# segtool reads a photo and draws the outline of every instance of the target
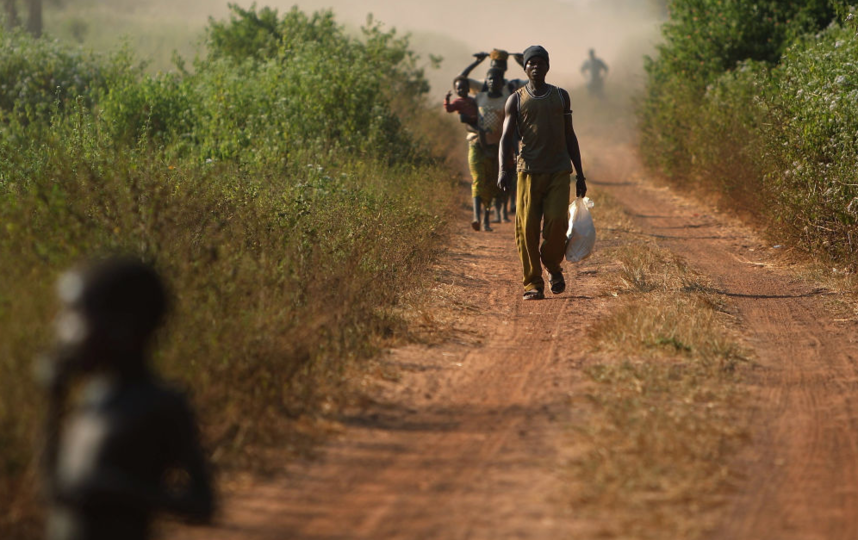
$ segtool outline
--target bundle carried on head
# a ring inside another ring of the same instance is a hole
[[[489,56],[491,60],[507,61],[509,54],[508,52],[503,50],[497,49],[493,49]]]

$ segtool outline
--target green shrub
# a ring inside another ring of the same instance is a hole
[[[265,7],[257,11],[255,5],[246,10],[235,4],[229,4],[231,12],[229,21],[218,21],[211,18],[207,33],[207,40],[211,59],[230,58],[239,62],[249,58],[260,61],[275,58],[283,51],[291,51],[308,43],[316,43],[325,47],[333,47],[346,40],[341,27],[336,24],[332,11],[317,12],[309,16],[295,6],[280,18],[276,9]]]
[[[135,66],[128,51],[120,51],[107,58],[73,49],[46,39],[34,39],[21,30],[6,30],[0,25],[0,111],[18,118],[33,121],[46,119],[58,105],[61,109],[71,100],[82,100],[90,106],[96,101],[100,92],[136,72],[141,70],[142,66]]]
[[[658,57],[646,59],[645,67],[648,74],[647,90],[640,109],[644,154],[650,163],[663,168],[668,175],[680,178],[690,173],[692,149],[686,145],[706,88],[725,72],[748,60],[775,65],[787,46],[805,33],[818,31],[830,23],[835,16],[835,7],[827,0],[752,1],[748,0],[673,0],[670,4],[670,17],[663,27],[664,42],[658,46]]]
[[[774,0],[762,1],[734,0],[673,0],[670,5],[670,17],[663,27],[664,43],[659,46],[659,56],[650,66],[700,85],[704,86],[724,72],[733,69],[741,61],[752,60],[773,64],[777,63],[784,49],[798,37],[810,32],[815,32],[829,24],[835,16],[835,9],[828,0]]]
[[[677,0],[672,4],[671,21],[665,28],[666,41],[658,58],[647,62],[648,85],[639,110],[642,130],[641,147],[648,162],[679,183],[704,186],[724,194],[727,203],[778,231],[780,242],[789,241],[842,263],[857,264],[855,165],[858,158],[854,129],[858,114],[855,65],[858,54],[852,30],[833,25],[821,31],[837,10],[845,15],[845,3],[831,4],[820,1],[781,3],[693,1]],[[755,13],[767,13],[765,17],[750,17]]]
[[[252,167],[283,166],[312,154],[317,161],[330,162],[339,151],[383,157],[394,164],[417,158],[420,154],[410,133],[401,124],[406,115],[422,108],[428,85],[405,38],[398,38],[394,31],[382,32],[377,24],[364,29],[363,41],[346,36],[342,28],[334,24],[331,12],[321,12],[309,17],[295,8],[279,19],[276,10],[232,7],[233,14],[229,22],[212,22],[208,33],[210,57],[196,62],[193,73],[130,77],[112,86],[97,105],[115,138],[131,142],[142,138],[167,148],[169,155],[205,160],[235,160]]]
[[[767,146],[758,150],[759,156],[767,165],[767,181],[775,203],[772,217],[785,226],[810,249],[823,250],[836,259],[858,261],[854,254],[858,246],[858,181],[856,175],[858,160],[858,138],[854,129],[858,122],[858,46],[855,39],[855,28],[833,27],[813,39],[804,40],[788,50],[781,65],[772,72],[764,105],[768,121],[759,127]]]

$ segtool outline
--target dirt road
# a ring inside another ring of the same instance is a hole
[[[599,275],[606,261],[595,257],[569,272],[570,292],[538,302],[521,302],[511,224],[499,224],[494,233],[475,233],[463,227],[453,236],[450,250],[437,269],[437,293],[455,329],[441,345],[406,347],[388,352],[379,366],[391,380],[380,382],[378,402],[344,419],[343,432],[323,448],[318,459],[290,465],[284,476],[236,487],[226,498],[220,527],[201,534],[212,539],[530,539],[583,538],[567,487],[564,449],[572,436],[567,427],[575,410],[569,403],[581,386],[580,365],[586,360],[576,344],[592,321],[610,310],[616,300],[601,293]],[[737,308],[745,338],[754,349],[760,365],[748,371],[747,382],[755,397],[750,441],[733,465],[744,475],[724,510],[722,524],[710,534],[712,539],[844,539],[858,536],[858,424],[855,322],[835,320],[826,306],[829,295],[793,278],[777,264],[777,251],[709,211],[646,184],[628,146],[605,146],[590,155],[591,194],[607,190],[626,205],[639,227],[713,280]]]
[[[727,540],[750,539],[845,539],[858,537],[858,354],[855,320],[839,319],[830,308],[831,298],[825,290],[792,277],[779,262],[778,249],[755,238],[750,232],[703,208],[641,183],[641,168],[619,147],[605,148],[595,167],[606,172],[601,185],[628,207],[636,223],[664,246],[687,260],[691,266],[711,278],[737,309],[743,334],[759,360],[746,377],[755,401],[750,422],[752,439],[734,465],[745,479],[733,495],[720,525],[709,538]]]
[[[320,459],[290,467],[286,478],[240,490],[227,499],[222,529],[205,532],[207,538],[378,539],[440,539],[563,538],[571,528],[558,471],[563,466],[558,454],[568,423],[570,377],[574,375],[575,337],[584,332],[586,319],[606,306],[596,297],[596,276],[581,274],[572,292],[540,302],[521,303],[517,258],[512,237],[512,224],[498,224],[492,233],[473,233],[462,215],[464,226],[454,235],[451,249],[438,268],[437,292],[450,297],[448,316],[456,322],[450,339],[438,346],[411,346],[391,351],[382,360],[382,369],[399,379],[382,385],[379,404],[346,419],[344,432],[325,448]]]

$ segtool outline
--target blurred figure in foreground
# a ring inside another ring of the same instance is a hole
[[[584,63],[581,68],[581,72],[587,77],[587,88],[591,96],[602,97],[604,90],[604,81],[603,72],[607,75],[608,69],[606,64],[595,55],[595,50],[591,48],[589,51],[589,57]]]
[[[157,511],[174,513],[199,522],[210,522],[213,510],[213,497],[208,468],[199,444],[196,425],[186,398],[160,381],[148,364],[148,346],[167,309],[167,295],[161,280],[152,268],[134,259],[114,258],[65,273],[57,283],[61,309],[56,324],[57,345],[52,353],[39,361],[40,378],[48,390],[47,446],[45,456],[47,493],[50,501],[47,536],[48,540],[143,540],[151,537],[151,522]],[[70,388],[75,387],[75,399],[67,404]]]

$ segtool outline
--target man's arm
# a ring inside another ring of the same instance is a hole
[[[447,113],[451,113],[456,111],[459,109],[455,105],[450,103],[450,98],[452,94],[452,91],[448,91],[445,97],[443,104],[444,108]]]
[[[477,53],[473,55],[477,59],[467,66],[460,74],[460,76],[468,77],[471,72],[474,68],[485,60],[489,55],[488,53],[483,52]]]
[[[501,190],[506,191],[513,180],[515,175],[515,135],[517,128],[518,104],[518,99],[517,94],[513,93],[507,100],[505,107],[505,115],[502,134],[499,147],[499,175],[497,183]]]
[[[583,170],[580,149],[577,137],[575,133],[572,121],[571,100],[567,91],[560,89],[563,98],[565,102],[564,113],[564,123],[567,149],[576,172],[576,196],[582,197],[586,195],[587,187]]]
[[[211,520],[214,509],[214,501],[212,485],[207,461],[200,445],[197,425],[189,406],[182,396],[174,414],[174,432],[173,436],[176,452],[177,466],[187,474],[187,482],[182,489],[170,492],[164,504],[166,510],[182,515],[191,520],[205,523]]]

